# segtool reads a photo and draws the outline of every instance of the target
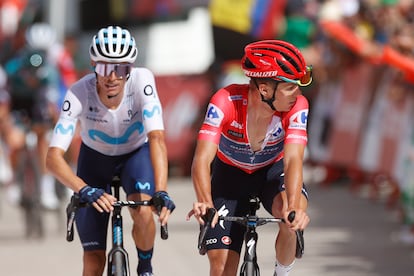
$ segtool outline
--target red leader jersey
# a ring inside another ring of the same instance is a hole
[[[248,137],[247,128],[248,84],[232,84],[217,91],[212,97],[209,103],[203,124],[199,132],[198,139],[211,141],[218,145],[218,158],[227,164],[237,167],[248,173],[252,173],[257,170],[275,162],[282,158],[284,145],[290,143],[307,144],[307,121],[309,105],[307,100],[304,96],[299,95],[295,104],[289,112],[279,112],[275,111],[260,150],[255,152],[251,148]]]

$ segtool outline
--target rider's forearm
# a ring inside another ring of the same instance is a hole
[[[295,209],[300,206],[300,202],[303,182],[302,165],[300,162],[292,162],[285,167],[285,182],[286,192],[288,203],[288,209]]]
[[[46,167],[49,172],[61,183],[72,190],[77,193],[82,188],[87,185],[82,179],[76,176],[69,164],[65,160],[63,155],[64,151],[58,148],[53,147],[48,149],[46,160]]]
[[[301,144],[286,144],[284,150],[284,179],[288,204],[288,210],[294,210],[300,208],[301,197],[302,193],[303,179],[303,161],[304,155],[305,145]]]
[[[155,187],[155,191],[167,191],[168,167],[167,147],[165,143],[164,134],[162,131],[157,131],[157,133],[153,133],[149,134],[149,141],[151,161],[153,166],[154,172]]]
[[[216,155],[217,149],[217,145],[211,141],[205,140],[198,140],[194,156],[192,165],[191,172],[194,188],[198,202],[206,203],[213,206],[213,202],[211,192],[211,165]]]
[[[211,193],[211,183],[210,170],[210,166],[207,162],[203,162],[196,157],[193,162],[192,167],[192,177],[194,188],[198,202],[202,202],[207,203],[213,205]]]

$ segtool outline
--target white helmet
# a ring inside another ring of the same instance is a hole
[[[48,50],[56,41],[56,33],[52,26],[47,23],[36,23],[32,25],[26,30],[25,37],[28,44],[32,49],[41,50]]]
[[[136,46],[135,39],[131,35],[129,31],[118,26],[109,26],[109,27],[100,29],[99,31],[93,38],[89,49],[90,57],[93,61],[100,61],[114,63],[134,63],[137,57],[138,51]]]

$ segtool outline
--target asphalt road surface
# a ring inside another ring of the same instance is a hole
[[[290,275],[295,276],[303,275],[312,276],[376,276],[410,276],[414,275],[414,248],[395,240],[394,234],[401,226],[395,211],[387,210],[382,202],[373,202],[360,196],[351,195],[344,184],[337,184],[326,189],[313,184],[309,188],[311,196],[309,211],[311,223],[305,233],[305,255],[296,264]],[[77,235],[72,243],[65,241],[65,220],[54,213],[46,213],[47,237],[42,240],[28,240],[24,238],[21,214],[17,207],[7,203],[0,188],[0,253],[1,275],[20,276],[68,276],[81,275],[82,266],[81,249]],[[155,276],[178,275],[182,276],[209,275],[207,256],[199,256],[196,246],[198,226],[194,220],[186,221],[185,217],[194,199],[194,194],[190,180],[175,178],[170,181],[170,193],[177,205],[169,224],[169,240],[161,240],[158,232],[153,263]],[[274,257],[274,238],[277,226],[271,224],[259,227],[258,258],[262,275],[273,275]],[[130,237],[130,221],[126,209],[124,213],[125,239],[125,247],[129,252],[131,271],[135,271],[137,263],[135,250]]]

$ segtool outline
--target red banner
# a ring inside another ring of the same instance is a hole
[[[372,90],[371,86],[372,84],[373,70],[370,64],[362,62],[356,65],[342,69],[342,77],[340,81],[340,94],[335,111],[332,115],[332,126],[329,138],[329,153],[328,162],[342,166],[354,166],[357,162],[361,131],[363,131]]]
[[[170,165],[178,167],[182,173],[188,173],[190,168],[194,148],[198,130],[201,125],[200,116],[205,113],[203,109],[211,94],[211,84],[207,75],[194,75],[190,76],[156,76],[157,87],[160,99],[163,106],[165,127],[166,131],[166,139],[168,151],[168,156]]]

